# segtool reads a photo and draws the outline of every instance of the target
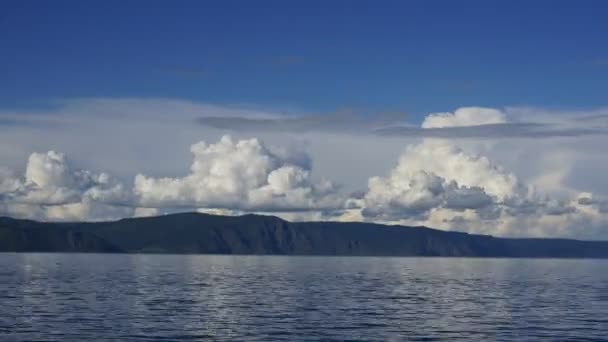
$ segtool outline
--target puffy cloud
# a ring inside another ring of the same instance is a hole
[[[608,219],[603,213],[607,202],[590,193],[582,193],[577,196],[571,192],[563,192],[561,197],[552,197],[544,194],[534,186],[526,184],[513,174],[484,156],[468,151],[449,140],[427,138],[418,143],[407,146],[395,167],[385,177],[373,177],[369,179],[367,192],[359,202],[362,218],[368,220],[407,224],[420,224],[439,228],[511,236],[560,236],[596,238],[600,236],[608,237]],[[473,108],[464,108],[451,113],[429,115],[421,125],[428,129],[480,124],[497,123],[504,121],[504,115],[496,110]],[[553,177],[554,183],[560,179]]]
[[[262,211],[287,211],[337,209],[344,207],[344,199],[337,195],[336,188],[332,183],[326,180],[315,182],[311,179],[310,161],[307,157],[289,150],[275,151],[268,148],[258,139],[240,140],[236,141],[229,136],[225,136],[215,144],[200,142],[191,146],[191,151],[194,157],[190,174],[182,178],[154,178],[139,174],[135,178],[134,191],[141,206],[150,207],[219,208],[224,209]]]
[[[311,159],[305,152],[292,146],[272,150],[256,139],[234,141],[229,135],[214,144],[198,143],[190,146],[194,157],[189,176],[181,178],[154,178],[139,174],[135,177],[133,188],[129,189],[106,173],[99,173],[73,168],[64,154],[53,151],[45,153],[31,153],[22,177],[7,168],[0,168],[0,214],[46,220],[91,220],[112,219],[133,216],[146,216],[186,209],[215,210],[224,209],[233,212],[252,211],[267,212],[333,210],[344,208],[346,198],[339,194],[335,185],[324,178],[314,182],[311,175]]]
[[[525,195],[528,189],[519,182],[515,175],[504,170],[499,166],[492,163],[487,157],[468,153],[461,148],[448,141],[428,139],[419,144],[408,146],[400,159],[397,169],[399,173],[407,173],[413,170],[424,170],[450,181],[454,181],[462,186],[483,188],[485,192],[502,200],[515,195]]]
[[[598,197],[591,193],[584,192],[578,195],[573,205],[576,207],[594,211],[604,214],[604,213],[608,213],[608,199]]]
[[[87,170],[75,169],[71,166],[64,154],[53,151],[45,153],[32,153],[28,160],[24,175],[20,177],[15,176],[15,173],[5,168],[0,168],[0,212],[16,216],[40,219],[62,220],[79,219],[102,219],[123,217],[131,214],[130,204],[131,194],[122,184],[105,173],[95,173]]]
[[[11,193],[17,190],[21,186],[21,182],[19,180],[15,175],[13,171],[5,167],[0,167],[0,196],[4,196],[8,193]]]
[[[578,137],[608,134],[608,130],[606,126],[590,120],[586,121],[575,117],[563,116],[559,118],[547,119],[546,115],[538,114],[531,109],[509,108],[505,110],[480,107],[462,107],[453,112],[435,113],[426,116],[420,127],[391,125],[375,130],[376,134],[386,136],[400,136],[453,139],[464,138],[490,139],[505,138],[533,138]]]
[[[59,220],[85,219],[89,220],[162,214],[182,209],[231,214],[250,212],[273,214],[296,220],[364,220],[388,223],[421,224],[433,227],[512,236],[540,235],[594,238],[607,237],[608,189],[601,173],[606,166],[603,156],[607,126],[605,109],[594,112],[543,112],[537,109],[499,109],[468,107],[445,113],[429,114],[419,126],[402,124],[403,116],[359,117],[351,114],[302,116],[265,111],[161,99],[84,99],[57,104],[51,112],[0,112],[0,120],[9,119],[8,126],[1,123],[0,156],[3,163],[19,171],[22,160],[30,156],[22,173],[0,167],[0,215]],[[182,172],[190,157],[187,147],[202,135],[215,142],[227,131],[266,132],[260,136],[273,145],[288,147],[272,148],[255,139],[244,140],[225,138],[214,144],[199,143],[192,146],[193,161],[189,172]],[[41,148],[65,151],[87,169],[102,169],[135,182],[124,185],[107,174],[74,168],[63,154],[55,152],[28,154]],[[289,147],[294,131],[312,153]],[[329,181],[319,180],[317,174],[327,175],[346,185],[339,189]],[[181,132],[178,136],[164,134],[168,129]],[[506,139],[514,137],[534,138],[538,140]],[[409,145],[398,160],[403,145]]]
[[[482,209],[493,203],[492,197],[486,193],[481,187],[459,187],[456,182],[452,181],[449,185],[448,190],[446,193],[446,199],[445,208],[457,210],[476,209]]]
[[[506,115],[502,112],[496,109],[491,108],[473,107],[464,107],[458,109],[452,113],[449,112],[432,114],[428,115],[424,120],[421,126],[426,129],[431,128],[459,127],[468,126],[473,126],[497,124],[507,123]]]
[[[108,203],[127,201],[129,196],[128,192],[121,183],[115,180],[105,173],[96,173],[86,170],[76,170],[71,167],[64,154],[53,151],[45,153],[32,153],[29,158],[23,180],[19,187],[9,195],[14,201],[27,204],[52,205],[72,204],[80,202],[85,198],[96,201]]]
[[[377,177],[371,178],[369,182],[369,190],[364,199],[364,208],[362,212],[363,216],[390,221],[398,220],[402,218],[412,218],[424,221],[432,209],[441,208],[447,208],[459,211],[467,209],[481,209],[493,203],[492,199],[482,188],[461,186],[455,181],[449,181],[431,172],[420,170],[406,170],[399,165],[387,178]]]
[[[84,220],[88,221],[111,220],[134,216],[134,209],[129,206],[120,206],[107,204],[95,201],[85,197],[81,201],[81,202],[59,205],[46,206],[45,208],[43,219],[54,221],[80,221]]]
[[[553,198],[542,194],[532,186],[525,185],[512,174],[507,172],[484,157],[473,155],[445,141],[425,140],[421,144],[407,147],[396,167],[385,177],[374,177],[370,178],[367,192],[361,202],[363,219],[391,223],[423,225],[444,229],[505,236],[562,236],[584,238],[608,238],[608,219],[602,212],[607,202],[595,199],[588,193],[575,198]]]
[[[409,146],[401,157],[398,164],[387,177],[374,177],[369,180],[368,191],[364,197],[364,216],[396,220],[403,218],[426,219],[432,209],[445,208],[460,211],[468,209],[485,211],[487,206],[502,202],[515,196],[526,195],[527,191],[512,174],[507,173],[489,162],[487,158],[469,155],[462,150],[445,142],[427,140],[418,145]]]

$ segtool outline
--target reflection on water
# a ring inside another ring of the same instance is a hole
[[[101,255],[71,254],[0,254],[0,341],[54,340],[59,341],[190,340],[345,340],[539,340],[601,340],[608,336],[608,260],[551,260],[495,259],[237,256]]]

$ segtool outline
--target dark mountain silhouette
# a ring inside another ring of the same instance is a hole
[[[438,230],[422,227],[391,226],[367,223],[317,222],[288,222],[276,217],[255,215],[233,216],[221,216],[193,213],[185,213],[154,217],[125,219],[111,222],[81,223],[56,223],[0,218],[0,251],[9,252],[97,252],[144,253],[235,254],[322,255],[369,256],[440,256],[463,257],[549,257],[572,258],[608,258],[608,241],[583,241],[563,239],[513,239]]]

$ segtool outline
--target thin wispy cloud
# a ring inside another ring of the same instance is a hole
[[[485,139],[506,138],[529,138],[534,139],[556,137],[575,137],[608,134],[608,129],[594,125],[585,125],[572,120],[568,122],[553,123],[539,122],[510,122],[486,124],[444,127],[432,127],[426,128],[404,123],[405,118],[403,114],[382,115],[369,118],[348,114],[330,114],[293,117],[261,118],[233,117],[200,117],[195,120],[201,125],[219,129],[240,132],[288,132],[292,133],[315,132],[331,132],[374,135],[383,136],[416,138],[421,137],[454,139],[473,138]],[[603,117],[590,117],[586,120],[599,120]]]
[[[470,138],[482,138],[486,139],[509,138],[527,138],[534,139],[556,137],[576,137],[594,135],[604,135],[608,134],[608,130],[591,128],[573,127],[541,123],[525,122],[521,123],[505,123],[458,127],[433,128],[403,127],[387,127],[373,131],[374,134],[386,136],[420,137],[453,139]]]
[[[350,112],[339,112],[331,114],[282,117],[262,118],[240,117],[220,117],[216,116],[200,117],[195,120],[201,125],[226,130],[247,132],[322,132],[357,133],[372,132],[378,129],[405,121],[407,115],[403,113],[388,113],[372,116],[366,116],[360,115]]]

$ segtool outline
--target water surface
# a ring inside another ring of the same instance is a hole
[[[457,340],[544,341],[550,340],[597,341],[608,340],[608,260],[409,258],[237,256],[212,256],[77,254],[0,254],[0,341],[175,341],[362,340],[412,341]]]

